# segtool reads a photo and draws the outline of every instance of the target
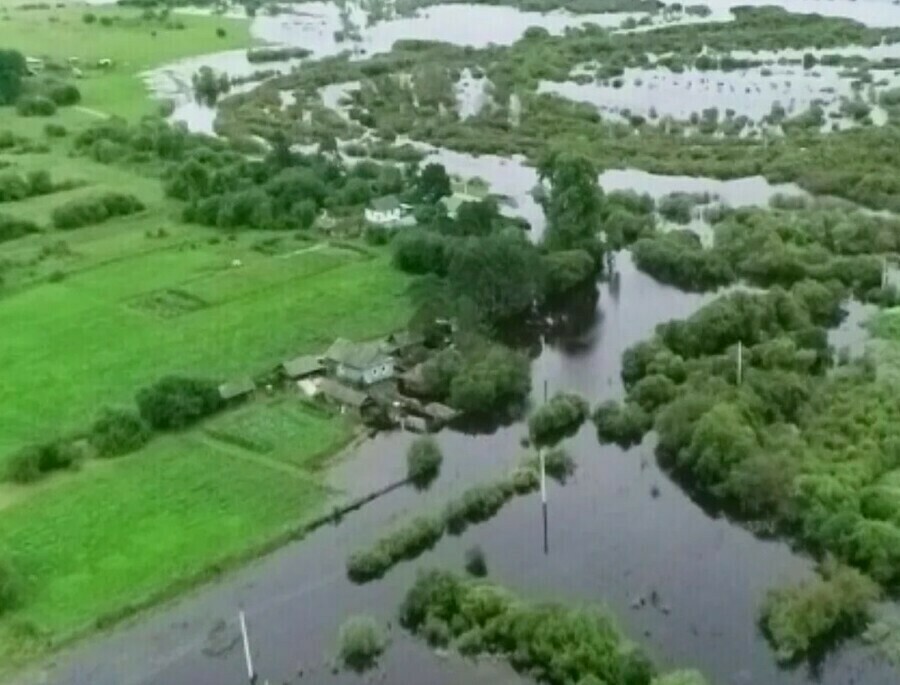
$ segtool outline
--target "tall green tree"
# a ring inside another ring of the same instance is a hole
[[[20,94],[22,89],[22,80],[26,73],[26,62],[24,57],[19,51],[6,49],[0,51],[0,104],[13,104]]]
[[[597,260],[602,256],[602,246],[599,241],[603,208],[603,193],[597,182],[597,171],[587,158],[565,155],[556,155],[542,162],[538,169],[541,180],[550,181],[550,190],[542,199],[547,224],[543,239],[546,247],[551,250],[587,249]]]

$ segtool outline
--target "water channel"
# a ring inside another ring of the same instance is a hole
[[[482,435],[445,430],[436,436],[446,456],[442,475],[427,494],[401,488],[360,511],[179,600],[58,655],[54,662],[23,675],[23,685],[56,683],[70,685],[218,685],[245,680],[235,615],[240,607],[248,613],[257,670],[269,683],[359,683],[360,677],[331,671],[330,663],[339,626],[348,615],[367,612],[389,622],[418,569],[435,566],[462,569],[464,550],[477,542],[485,551],[491,578],[528,597],[606,603],[628,635],[645,647],[663,668],[697,667],[717,685],[849,685],[889,685],[897,682],[897,674],[871,650],[853,641],[830,654],[815,668],[780,669],[755,623],[760,601],[769,588],[812,577],[814,562],[782,541],[762,539],[724,517],[703,510],[659,469],[653,456],[652,439],[628,451],[600,445],[590,425],[565,444],[579,466],[573,479],[550,488],[550,551],[543,554],[539,500],[535,495],[514,500],[491,521],[444,540],[417,560],[396,566],[382,581],[356,587],[345,578],[346,557],[414,514],[435,510],[467,488],[504,472],[521,457],[525,426],[519,422]],[[626,253],[616,258],[616,276],[599,286],[599,299],[580,308],[565,331],[545,340],[532,365],[535,396],[543,389],[576,391],[595,403],[622,396],[621,355],[627,347],[650,336],[658,323],[690,315],[715,295],[687,293],[662,285],[636,270]],[[389,683],[491,684],[524,682],[505,665],[436,654],[394,627],[391,645],[374,679]],[[450,172],[488,180],[493,191],[512,198],[507,210],[532,221],[535,236],[543,229],[543,217],[530,192],[537,182],[535,170],[519,159],[470,155],[427,147],[429,157],[445,164]],[[658,176],[634,170],[610,170],[599,178],[606,190],[629,189],[659,197],[673,191],[713,193],[732,205],[765,204],[774,193],[803,193],[795,186],[773,186],[760,178],[725,181]],[[330,475],[334,485],[347,499],[402,478],[410,433],[392,432],[380,434],[343,458]],[[275,27],[290,33],[298,20],[308,35],[331,36],[331,25],[317,13],[301,14],[297,6],[289,17],[259,17],[253,27],[275,41]],[[867,311],[853,307],[846,323],[832,335],[832,342],[858,355],[865,341],[860,326]],[[455,9],[458,25],[505,36],[538,21],[530,17],[514,30],[457,19],[467,10]],[[881,1],[853,3],[803,0],[800,5],[883,6]],[[660,599],[656,606],[641,601],[655,592]],[[411,29],[401,37],[429,38]],[[367,49],[387,44],[373,37]],[[314,3],[329,17],[331,5]],[[445,11],[431,7],[429,17]]]

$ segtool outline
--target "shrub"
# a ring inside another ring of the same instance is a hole
[[[471,523],[479,523],[490,519],[504,506],[514,493],[513,488],[505,480],[492,484],[478,485],[468,489],[462,496],[448,504],[445,510],[444,516],[448,533],[455,535],[461,534]]]
[[[770,591],[762,608],[761,621],[767,635],[777,650],[778,658],[783,661],[791,661],[806,654],[829,639],[853,633],[860,629],[868,619],[871,604],[880,597],[879,587],[871,580],[854,569],[827,564],[824,579],[790,587]]]
[[[412,559],[433,546],[444,534],[444,523],[440,519],[426,516],[420,516],[380,539],[368,550],[352,554],[347,563],[348,576],[354,583],[364,583],[382,576],[394,565],[404,559]]]
[[[614,443],[625,449],[642,442],[644,435],[652,428],[653,417],[637,405],[629,402],[622,404],[615,401],[608,401],[598,406],[594,412],[593,419],[601,442]]]
[[[16,483],[23,484],[31,483],[40,479],[42,475],[40,468],[40,458],[37,450],[29,447],[21,449],[9,457],[6,466],[6,478],[11,481]]]
[[[12,565],[4,558],[0,557],[0,615],[16,607],[21,598],[21,585],[20,580]]]
[[[48,97],[40,95],[27,95],[19,98],[16,104],[16,108],[18,113],[23,116],[50,116],[55,114],[57,107],[53,100]]]
[[[53,83],[46,89],[46,96],[58,106],[69,106],[74,105],[81,101],[81,94],[78,88],[74,84],[68,83]]]
[[[142,202],[133,195],[115,192],[109,192],[102,195],[73,199],[53,210],[52,215],[53,224],[57,229],[68,230],[103,222],[112,217],[129,215],[141,211],[145,208]]]
[[[575,434],[589,415],[590,409],[587,401],[575,394],[560,393],[556,395],[548,402],[539,408],[529,419],[529,433],[533,444],[538,447],[548,446],[555,444],[564,438]]]
[[[465,557],[465,567],[468,573],[476,577],[483,577],[487,575],[487,566],[485,556],[483,550],[477,545],[466,550]]]
[[[37,232],[40,228],[33,222],[4,214],[0,214],[0,242],[11,240],[21,237],[28,234]]]
[[[162,379],[153,385],[138,392],[136,399],[140,414],[144,421],[154,428],[162,430],[183,428],[219,410],[223,405],[216,383],[205,379],[170,376]]]
[[[91,430],[90,441],[100,456],[108,457],[122,455],[137,450],[150,439],[150,430],[146,423],[136,412],[124,410],[110,409],[105,409],[95,422]]]
[[[344,667],[360,672],[367,670],[376,665],[379,658],[387,646],[387,642],[379,625],[371,616],[361,615],[352,617],[342,624],[339,631],[339,657]]]
[[[8,461],[6,475],[7,479],[20,484],[26,484],[38,480],[50,472],[72,467],[78,462],[83,455],[77,444],[71,440],[59,439],[43,443],[28,446],[13,454]]]
[[[410,447],[407,454],[407,470],[408,478],[417,489],[427,489],[439,474],[443,456],[440,449],[434,439],[429,437],[423,437],[416,440]]]
[[[86,12],[82,15],[82,19],[85,24],[92,24],[96,22],[97,18],[95,14],[91,12]]]

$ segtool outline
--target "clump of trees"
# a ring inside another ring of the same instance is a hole
[[[564,438],[575,434],[590,414],[590,407],[586,400],[575,394],[565,393],[559,393],[533,413],[528,422],[531,441],[536,447],[552,446]]]
[[[32,94],[20,96],[16,103],[16,111],[22,116],[50,116],[56,113],[57,109],[56,103],[49,97],[39,94]]]
[[[768,594],[761,610],[761,622],[765,633],[776,649],[779,660],[789,662],[810,654],[827,643],[859,632],[868,620],[872,605],[881,595],[877,584],[854,569],[829,563],[823,569],[824,578],[794,586],[772,590]]]
[[[27,71],[26,61],[22,53],[16,50],[4,49],[0,51],[0,104],[5,105],[13,104],[19,97],[22,91],[22,83]]]
[[[223,405],[216,383],[206,379],[172,376],[168,376],[137,392],[136,400],[141,418],[154,429],[161,430],[182,429],[221,409]]]
[[[135,451],[148,442],[151,436],[151,431],[145,420],[134,411],[108,408],[103,410],[93,425],[90,432],[90,441],[99,456],[110,457],[118,456]]]
[[[443,455],[436,441],[432,437],[426,436],[414,440],[407,453],[407,478],[418,489],[427,489],[434,480],[438,477],[443,459]]]
[[[231,83],[227,74],[223,72],[218,74],[209,66],[201,66],[199,70],[192,75],[192,82],[195,98],[198,102],[208,106],[213,106],[221,95],[228,93],[231,87]]]
[[[86,456],[83,447],[77,439],[60,438],[45,442],[27,446],[10,456],[6,464],[6,479],[19,484],[27,484],[37,481],[52,472],[75,467]]]
[[[145,205],[138,198],[131,194],[116,192],[107,192],[100,195],[72,199],[54,209],[51,215],[53,225],[58,229],[69,230],[100,223],[117,216],[125,216],[145,210]]]
[[[0,214],[0,243],[11,240],[36,232],[40,229],[37,224],[31,221],[4,214]]]
[[[539,486],[539,477],[534,465],[526,464],[516,469],[506,476],[492,483],[475,486],[447,504],[439,516],[419,516],[380,539],[371,548],[353,553],[347,561],[347,575],[354,583],[365,583],[383,576],[388,570],[401,561],[415,558],[432,547],[447,533],[454,535],[461,534],[468,526],[488,520],[515,496],[532,492]]]
[[[24,175],[11,171],[0,173],[0,202],[9,202],[22,200],[28,198],[52,193],[77,187],[80,183],[73,181],[53,182],[48,171],[44,170],[33,170]]]
[[[310,55],[311,51],[305,48],[299,47],[266,47],[252,49],[247,51],[247,60],[251,63],[258,63],[278,61],[283,61],[291,59],[301,59]]]
[[[610,685],[649,685],[655,672],[648,658],[621,634],[607,615],[594,607],[569,607],[559,604],[533,604],[518,599],[503,588],[477,580],[464,579],[444,571],[428,571],[419,575],[400,606],[400,624],[412,633],[428,640],[435,646],[453,645],[461,652],[469,656],[492,655],[506,660],[518,671],[553,685],[584,682],[591,678]]]
[[[338,639],[338,654],[340,661],[344,667],[358,672],[363,672],[377,665],[378,660],[387,646],[387,640],[381,627],[373,617],[366,615],[358,615],[347,619],[340,627]]]

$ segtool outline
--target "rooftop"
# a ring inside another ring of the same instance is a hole
[[[241,378],[221,384],[218,389],[220,396],[223,400],[230,400],[250,393],[255,390],[255,385],[251,378]]]
[[[385,212],[398,210],[401,208],[401,204],[398,198],[394,195],[390,195],[372,200],[369,205],[369,208],[376,211]]]
[[[322,370],[323,366],[317,357],[313,355],[305,355],[283,362],[282,368],[287,376],[291,378],[297,378],[304,377]]]
[[[380,341],[356,343],[339,337],[331,346],[326,353],[325,358],[332,361],[354,369],[365,369],[377,366],[388,361],[390,356]]]
[[[365,393],[342,384],[331,379],[325,378],[319,384],[319,391],[328,397],[342,404],[359,409],[368,402],[371,401],[371,397]]]

